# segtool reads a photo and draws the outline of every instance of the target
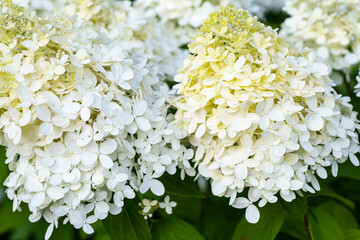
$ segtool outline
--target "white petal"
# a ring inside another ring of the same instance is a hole
[[[39,180],[35,178],[29,177],[28,177],[25,182],[25,189],[29,192],[39,192],[43,190],[43,187]]]
[[[271,110],[268,115],[271,120],[276,121],[284,121],[285,119],[285,114],[284,114],[285,112],[283,108],[279,105],[275,105]]]
[[[226,190],[227,188],[228,187],[224,185],[220,182],[213,181],[211,184],[211,188],[213,193],[215,196],[219,196],[223,194]]]
[[[293,180],[289,183],[291,184],[290,190],[296,191],[301,189],[303,187],[304,183],[302,181],[298,180]]]
[[[92,166],[98,159],[98,155],[96,153],[88,151],[87,151],[83,153],[82,156],[81,162],[85,165],[88,166]]]
[[[149,180],[147,181],[145,181],[141,184],[139,189],[140,193],[144,193],[147,192],[150,187],[151,181]]]
[[[235,208],[242,209],[248,207],[250,205],[250,201],[246,198],[242,197],[238,197],[238,199],[237,197],[232,205]]]
[[[84,224],[83,229],[82,227],[83,231],[87,234],[91,234],[94,233],[94,229],[88,224]]]
[[[246,210],[245,213],[246,220],[250,223],[257,223],[259,221],[260,217],[260,213],[256,206],[252,205],[249,205]]]
[[[81,110],[80,116],[81,114],[81,119],[84,121],[88,121],[90,118],[91,112],[89,108],[83,107]]]
[[[319,115],[315,114],[311,116],[310,116],[307,121],[307,125],[309,130],[312,131],[317,131],[321,130],[324,126],[324,121],[322,117]]]
[[[40,105],[36,107],[36,116],[42,121],[50,121],[51,119],[51,114],[50,110],[47,108],[48,107],[44,105]]]
[[[64,74],[65,73],[65,69],[64,66],[60,65],[56,66],[54,69],[54,73],[58,75]]]
[[[105,202],[98,202],[96,205],[95,210],[96,210],[102,213],[106,213],[108,212],[110,208],[108,204]]]
[[[37,193],[32,197],[30,205],[34,206],[32,207],[37,207],[42,206],[40,205],[44,202],[45,198],[45,194],[44,192],[40,192],[38,193]]]
[[[31,118],[31,109],[30,111],[27,107],[26,109],[23,109],[23,113],[22,116],[19,121],[19,126],[24,126],[28,124],[30,122]]]
[[[143,100],[138,102],[133,106],[133,112],[135,116],[140,116],[144,114],[147,108],[147,102]]]
[[[40,132],[45,135],[50,135],[53,131],[53,125],[51,123],[45,122],[41,124],[40,127]]]
[[[195,135],[197,138],[201,138],[205,133],[206,128],[205,124],[201,124],[197,129]]]
[[[107,169],[109,169],[113,166],[113,162],[111,158],[109,156],[101,154],[102,155],[99,155],[100,162],[103,167]]]
[[[68,103],[66,103],[63,108],[64,112],[71,114],[74,114],[79,112],[81,107],[82,106],[78,103],[72,102]]]
[[[275,183],[279,188],[284,190],[289,189],[291,185],[290,184],[289,180],[285,177],[282,176],[282,177],[277,178],[275,182]]]
[[[51,236],[54,228],[54,224],[52,222],[47,229],[45,236],[45,240],[48,240]]]
[[[55,187],[51,187],[46,190],[46,192],[47,196],[51,198],[52,200],[56,201],[64,197],[64,194],[61,187],[53,186]]]
[[[102,144],[101,142],[100,148],[100,152],[103,154],[111,154],[116,150],[118,145],[116,141],[117,140],[112,139],[109,139],[105,140]]]
[[[117,117],[118,117],[120,123],[126,125],[128,125],[132,123],[134,119],[133,115],[131,113],[127,112],[123,112],[119,113]]]
[[[150,130],[151,126],[149,121],[146,118],[142,117],[138,117],[135,119],[137,126],[138,124],[139,129],[143,131],[147,131]]]
[[[243,164],[238,164],[234,169],[235,176],[239,179],[242,180],[246,179],[247,175],[248,175],[248,171],[247,167]]]
[[[355,166],[359,166],[359,161],[357,157],[352,153],[350,153],[349,156],[351,163]]]
[[[320,167],[318,167],[316,171],[317,174],[320,178],[325,179],[327,178],[327,173],[325,169],[326,168]]]
[[[159,180],[153,179],[150,184],[150,188],[153,193],[158,196],[160,196],[164,194],[165,193],[165,189],[164,186]]]

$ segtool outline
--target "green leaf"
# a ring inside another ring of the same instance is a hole
[[[261,209],[260,214],[260,219],[258,223],[254,224],[248,223],[244,217],[242,219],[236,228],[232,238],[234,240],[264,240],[264,239],[268,240],[272,240],[276,237],[280,230],[284,220],[285,216],[285,211],[280,204],[268,204],[267,206]]]
[[[244,214],[244,209],[236,209],[229,205],[229,199],[222,197],[218,197],[211,195],[205,199],[203,203],[203,208],[201,216],[197,224],[200,233],[208,240],[230,239],[238,223],[241,219]],[[218,230],[221,229],[221,231]]]
[[[176,202],[177,206],[173,210],[173,216],[188,219],[195,219],[199,218],[201,211],[202,201],[204,197],[199,188],[198,184],[193,178],[187,177],[182,181],[179,174],[172,175],[166,174],[159,179],[164,184],[165,188],[165,195],[169,195],[171,200]]]
[[[345,240],[360,240],[360,230],[358,229],[350,229],[346,230],[344,234],[345,234]]]
[[[319,192],[315,193],[317,194],[309,195],[309,197],[313,198],[322,197],[327,198],[331,198],[345,205],[351,209],[355,209],[355,203],[348,199],[336,194],[337,193],[326,192],[323,191]]]
[[[305,228],[304,223],[304,217],[306,213],[308,208],[308,204],[307,197],[299,197],[289,203],[284,201],[280,201],[282,207],[286,210],[286,214],[285,219],[282,226],[281,231],[282,232],[287,234],[298,239],[305,240],[309,239],[308,238]]]
[[[13,212],[12,209],[12,201],[6,198],[5,196],[5,199],[3,203],[0,207],[0,234],[2,234],[15,229],[16,228],[21,225],[29,222],[28,217],[30,215],[29,211],[27,207],[23,207],[23,209],[21,212],[17,211]],[[11,221],[9,221],[9,218],[3,216],[11,216]]]
[[[305,214],[306,214],[308,207],[308,201],[307,197],[298,197],[291,202],[290,203],[282,200],[280,201],[281,205],[286,211],[287,213],[300,218],[303,219]]]
[[[187,177],[183,180],[182,181],[179,175],[179,174],[172,175],[166,174],[164,174],[160,179],[160,181],[164,184],[166,192],[166,194],[177,196],[193,198],[203,198],[203,195],[200,190],[197,183],[195,182],[193,178]]]
[[[305,229],[304,222],[304,218],[300,218],[299,216],[293,215],[288,213],[287,215],[286,213],[285,219],[282,226],[281,231],[281,232],[285,233],[290,236],[297,238],[295,239],[308,240],[308,236]]]
[[[0,186],[2,186],[4,181],[6,178],[8,174],[8,168],[5,163],[6,159],[5,148],[6,147],[0,146]]]
[[[353,214],[349,209],[342,205],[338,203],[333,201],[329,201],[319,206],[319,208],[325,211],[335,219],[340,220],[338,223],[343,230],[354,228],[357,228],[357,223],[356,219]]]
[[[184,221],[177,218],[171,217],[173,218],[164,218],[160,220],[153,223],[151,227],[151,231],[153,239],[154,240],[204,240],[204,239],[193,226]]]
[[[356,180],[360,180],[360,167],[357,167],[353,165],[350,161],[346,161],[346,162],[340,165],[339,168],[338,176],[340,177],[344,177]]]
[[[114,216],[110,214],[105,220],[104,218],[103,223],[111,239],[116,240],[150,240],[151,238],[150,230],[147,222],[144,218],[139,212],[138,202],[140,201],[136,198],[132,200],[126,200],[122,212],[118,215]]]
[[[310,233],[311,235],[313,240],[344,240],[344,234],[340,226],[336,220],[333,217],[323,210],[318,208],[313,208],[308,211],[308,215],[307,215]]]

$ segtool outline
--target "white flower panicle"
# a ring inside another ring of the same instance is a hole
[[[349,98],[338,95],[330,85],[326,65],[315,62],[315,54],[308,50],[297,50],[277,35],[276,31],[259,22],[244,11],[233,8],[221,8],[206,20],[196,36],[196,41],[189,45],[191,54],[184,62],[184,67],[175,78],[179,83],[176,87],[179,95],[175,123],[190,135],[189,140],[196,149],[194,159],[200,175],[211,180],[212,194],[230,198],[230,204],[237,208],[246,208],[246,219],[253,224],[259,220],[259,211],[255,205],[264,206],[267,202],[274,203],[280,197],[289,202],[302,192],[313,192],[320,189],[317,177],[327,178],[326,167],[331,167],[332,174],[336,176],[339,165],[349,158],[354,165],[360,165],[355,155],[359,150],[357,130],[360,128]],[[247,193],[247,197],[243,197],[242,192]]]
[[[318,60],[328,65],[330,69],[343,70],[348,71],[352,66],[360,61],[360,0],[309,0],[305,1],[297,0],[290,0],[286,2],[284,9],[290,16],[282,25],[280,34],[300,48],[307,47],[314,49]]]
[[[29,9],[35,10],[37,13],[38,14],[42,15],[46,15],[55,10],[55,9],[63,6],[65,0],[13,0],[13,3],[20,6],[25,7]]]
[[[55,12],[64,12],[70,16],[77,14],[80,19],[88,20],[95,25],[100,26],[105,29],[109,38],[119,41],[124,49],[142,55],[148,59],[149,70],[160,77],[161,80],[171,80],[176,73],[182,62],[185,57],[184,50],[180,49],[175,37],[167,34],[165,27],[155,16],[150,16],[145,13],[144,9],[137,6],[132,8],[130,1],[100,0],[64,0],[66,4],[63,8],[58,8]]]
[[[249,0],[135,0],[135,8],[142,8],[147,15],[151,16],[155,16],[159,18],[161,22],[165,27],[168,35],[173,36],[177,39],[179,47],[192,41],[192,37],[196,32],[196,28],[200,27],[205,19],[215,10],[222,6],[228,6],[231,4],[238,8],[242,8],[247,10],[252,14],[264,19],[264,17],[266,12],[271,11],[280,11],[284,4],[284,0],[269,1]]]
[[[1,144],[7,147],[7,163],[11,172],[5,182],[7,196],[13,201],[13,210],[20,209],[20,203],[27,203],[31,213],[30,221],[38,221],[42,216],[50,225],[46,234],[47,240],[62,217],[76,228],[81,228],[87,233],[94,232],[90,224],[111,214],[121,213],[125,198],[134,198],[136,191],[145,192],[150,189],[155,195],[163,195],[165,190],[158,178],[165,173],[174,174],[180,167],[182,176],[196,174],[189,163],[194,151],[182,145],[181,140],[187,134],[170,123],[174,119],[168,110],[171,93],[163,80],[165,74],[158,64],[165,61],[160,54],[154,57],[145,40],[128,35],[130,28],[140,36],[143,22],[133,22],[131,16],[124,13],[122,23],[116,26],[117,31],[124,33],[123,38],[113,39],[108,30],[92,22],[59,14],[55,17],[50,15],[43,19],[21,7],[14,6],[11,1],[0,1],[2,11],[0,15],[1,28],[0,39],[0,122]],[[126,5],[131,9],[129,1]]]
[[[158,17],[165,28],[167,36],[173,36],[177,41],[178,48],[179,47],[190,42],[192,37],[196,32],[196,28],[201,26],[204,20],[208,17],[210,13],[214,11],[219,7],[228,5],[231,3],[240,8],[244,8],[242,1],[224,0],[138,0],[134,2],[136,8],[142,8],[147,15]]]

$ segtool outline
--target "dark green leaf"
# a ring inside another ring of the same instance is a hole
[[[308,219],[309,229],[313,240],[344,240],[344,234],[340,226],[336,220],[333,217],[323,210],[318,208],[313,208],[308,211],[308,216],[307,214]]]
[[[281,205],[286,211],[287,213],[297,217],[303,219],[307,211],[308,205],[307,197],[299,197],[297,198],[291,202],[280,201]]]
[[[327,198],[331,198],[345,205],[351,209],[354,209],[355,207],[355,203],[348,199],[336,194],[337,193],[335,193],[320,191],[315,194],[311,195],[309,195],[309,197],[314,198],[320,197]]]
[[[150,229],[149,229],[147,221],[144,218],[139,212],[138,204],[139,200],[137,198],[132,200],[126,200],[123,208],[120,214],[116,216],[110,215],[103,221],[104,226],[112,240],[147,240],[151,239]]]
[[[166,194],[174,196],[188,197],[191,198],[203,198],[203,196],[199,189],[198,185],[194,179],[190,177],[186,177],[183,181],[178,174],[173,175],[165,174],[160,179],[160,181],[164,184],[166,192]]]
[[[232,239],[235,240],[272,240],[276,237],[280,230],[284,220],[285,216],[285,211],[280,204],[268,204],[267,206],[261,209],[260,214],[260,219],[258,223],[254,224],[248,223],[244,217],[237,226],[233,235]]]
[[[302,218],[298,216],[287,213],[281,229],[281,232],[285,233],[297,239],[304,240],[308,240],[308,236],[305,229],[304,223],[304,219],[302,216]]]
[[[4,181],[8,174],[8,168],[5,163],[6,159],[5,151],[5,147],[1,146],[0,147],[0,186],[4,185],[3,184],[3,180]]]
[[[329,201],[319,206],[319,208],[325,211],[335,219],[336,219],[338,223],[343,230],[354,228],[357,228],[357,223],[355,218],[353,214],[349,209],[342,205],[338,203],[333,201]]]
[[[344,234],[345,234],[345,240],[360,240],[360,230],[358,229],[350,229],[346,230]]]
[[[195,182],[193,178],[187,177],[182,181],[179,174],[173,175],[166,174],[161,177],[160,181],[164,184],[166,190],[165,195],[169,195],[171,200],[176,202],[177,204],[173,211],[173,216],[189,219],[196,219],[200,216],[201,210],[201,204],[203,196],[196,181]]]
[[[353,165],[350,161],[346,161],[346,162],[340,165],[339,168],[338,176],[341,177],[345,177],[356,180],[360,180],[360,167],[357,167]]]
[[[304,224],[304,217],[306,213],[308,208],[308,204],[307,197],[299,197],[289,203],[284,201],[280,202],[282,206],[286,211],[286,214],[284,222],[282,226],[281,232],[285,233],[289,235],[298,239],[306,240],[308,239]]]
[[[173,218],[165,218],[160,220],[153,223],[151,229],[153,240],[204,240],[204,238],[197,231],[193,226],[184,221],[177,218],[171,217]]]
[[[12,201],[6,198],[3,203],[0,207],[0,218],[0,234],[2,234],[11,230],[13,230],[22,224],[27,223],[29,222],[28,217],[30,214],[27,208],[28,207],[23,207],[23,209],[21,212],[17,211],[13,212],[12,209]],[[3,216],[11,216],[11,221],[9,221],[9,219]]]
[[[227,198],[210,195],[211,196],[207,197],[203,203],[203,208],[202,212],[201,217],[198,222],[199,230],[206,240],[230,239],[235,229],[237,224],[241,219],[244,214],[244,209],[237,209],[229,206],[229,201]],[[221,231],[218,230],[221,229]]]

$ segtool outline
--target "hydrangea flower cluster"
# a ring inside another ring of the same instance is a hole
[[[286,2],[284,10],[291,16],[285,20],[282,26],[280,34],[288,39],[297,46],[313,48],[315,50],[318,60],[328,65],[330,69],[343,70],[348,71],[352,66],[360,61],[360,0],[328,0],[324,1],[312,0],[303,1],[299,0],[291,0]]]
[[[359,150],[357,130],[360,128],[349,98],[338,95],[333,89],[329,81],[327,65],[315,62],[315,54],[309,50],[298,50],[279,37],[276,31],[259,22],[256,17],[249,16],[247,12],[228,7],[214,13],[206,20],[196,36],[196,41],[189,45],[191,54],[184,62],[184,68],[180,70],[175,80],[181,83],[175,86],[180,95],[177,104],[178,110],[175,116],[175,123],[189,134],[189,140],[196,149],[194,159],[200,175],[211,180],[212,194],[230,198],[230,204],[237,208],[246,208],[246,219],[253,224],[259,220],[259,212],[256,203],[261,207],[268,203],[275,203],[279,197],[290,202],[303,192],[313,192],[320,189],[317,177],[327,178],[326,167],[330,167],[333,175],[337,175],[338,165],[349,158],[354,165],[360,165],[355,155]]]
[[[77,14],[79,18],[92,22],[94,25],[99,26],[106,30],[108,36],[112,39],[121,42],[124,49],[144,56],[150,60],[148,64],[153,64],[149,69],[155,74],[159,76],[161,80],[172,80],[183,60],[186,56],[185,51],[180,49],[177,40],[174,36],[168,35],[167,30],[163,24],[154,16],[147,15],[144,9],[138,6],[132,7],[130,1],[102,0],[64,0],[65,4],[63,8],[58,8],[55,12],[59,13],[64,12],[70,16]]]
[[[53,12],[55,9],[60,7],[63,6],[64,2],[64,0],[13,0],[13,3],[18,5],[24,7],[34,10],[36,10],[38,14],[48,14],[49,12]]]
[[[225,6],[231,3],[236,3],[237,7],[244,8],[242,1],[224,0],[170,0],[135,0],[135,7],[139,9],[144,9],[146,15],[158,17],[167,31],[167,35],[174,36],[178,43],[177,44],[179,47],[190,42],[192,37],[196,32],[196,28],[200,27],[205,19],[209,16],[210,13],[214,11],[220,6]]]
[[[38,221],[42,216],[50,225],[45,235],[47,240],[61,217],[78,229],[82,228],[87,233],[94,232],[90,224],[111,214],[121,213],[125,198],[134,198],[136,191],[145,192],[150,189],[155,195],[164,195],[164,185],[157,179],[165,173],[173,174],[180,168],[183,176],[187,173],[194,176],[195,170],[188,164],[194,152],[180,143],[187,134],[170,123],[174,116],[168,113],[170,93],[167,85],[162,81],[163,69],[156,68],[158,62],[166,62],[159,55],[153,58],[145,53],[153,51],[139,38],[133,37],[128,29],[135,29],[140,36],[142,23],[133,22],[130,14],[119,15],[125,19],[116,26],[117,30],[123,38],[113,39],[107,30],[89,21],[61,15],[54,16],[50,15],[43,19],[21,7],[14,6],[10,0],[0,2],[1,11],[0,56],[0,143],[7,147],[7,163],[11,172],[5,182],[7,196],[13,201],[13,210],[20,209],[20,203],[27,203],[31,212],[30,221]]]

